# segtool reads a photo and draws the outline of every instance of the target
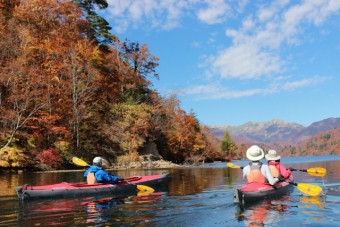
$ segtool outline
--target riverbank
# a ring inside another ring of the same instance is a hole
[[[119,163],[113,163],[113,165],[105,169],[108,170],[116,170],[135,169],[162,169],[173,168],[184,167],[184,165],[182,165],[176,164],[168,161],[162,160],[152,161],[148,160],[150,161],[129,162]],[[89,167],[82,167],[84,168],[78,167],[77,169],[76,165],[74,168],[58,170],[38,170],[28,169],[0,168],[0,174],[1,172],[8,173],[16,173],[21,174],[24,172],[33,172],[40,173],[45,172],[43,173],[54,172],[72,172],[85,171],[83,170]]]

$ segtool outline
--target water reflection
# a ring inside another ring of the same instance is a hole
[[[220,168],[222,169],[214,168],[209,169],[203,168],[195,168],[193,169],[185,168],[183,169],[178,169],[170,171],[170,179],[169,186],[168,190],[170,195],[192,195],[200,193],[207,190],[213,190],[220,189],[221,187],[225,188],[225,186],[232,186],[235,181],[239,177],[239,173],[236,171],[230,170],[227,168]]]
[[[94,223],[96,224],[101,223],[105,223],[108,219],[108,218],[103,211],[105,209],[111,209],[116,206],[119,205],[124,204],[124,199],[118,198],[103,198],[103,199],[91,201],[81,204],[85,206],[86,215],[85,216],[84,215],[85,223]]]
[[[302,196],[300,200],[301,206],[302,207],[309,208],[313,208],[311,207],[315,206],[320,209],[326,209],[325,205],[324,207],[325,200],[325,196],[313,196],[315,197],[307,196]]]
[[[2,213],[2,218],[5,218],[13,222],[13,220],[18,220],[19,226],[64,226],[87,225],[91,226],[113,222],[130,222],[127,210],[133,207],[135,212],[145,212],[145,210],[153,210],[148,205],[157,203],[165,193],[163,192],[155,192],[147,195],[143,194],[136,195],[123,198],[107,197],[102,196],[81,198],[75,199],[41,200],[25,201],[19,201],[19,211],[15,214],[5,217]],[[0,221],[0,226],[5,223]],[[140,209],[135,209],[137,206]],[[10,226],[15,226],[12,223]],[[148,206],[146,208],[144,204]]]
[[[266,200],[258,204],[254,204],[248,207],[239,206],[237,210],[236,217],[239,221],[245,222],[246,226],[252,227],[259,226],[263,226],[272,224],[280,222],[283,214],[288,212],[291,206],[284,203],[290,200],[290,196],[286,196],[278,200]]]

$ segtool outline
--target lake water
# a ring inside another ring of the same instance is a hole
[[[303,172],[294,172],[295,182],[315,184],[324,187],[324,195],[317,197],[312,197],[304,195],[296,188],[288,195],[280,199],[260,202],[249,207],[241,208],[232,202],[234,190],[243,184],[242,171],[238,169],[227,169],[225,163],[213,163],[195,167],[164,169],[111,171],[111,173],[124,177],[135,175],[149,175],[162,172],[169,172],[170,176],[166,184],[156,189],[158,193],[146,197],[132,196],[127,198],[91,197],[71,199],[19,201],[16,196],[14,186],[26,184],[36,185],[57,183],[62,181],[73,182],[83,181],[82,172],[34,173],[10,174],[0,173],[0,226],[154,226],[291,226],[340,226],[340,156],[323,156],[321,157],[310,157],[286,158],[282,160],[286,167],[305,169],[312,167],[323,167],[327,169],[327,174],[324,178],[311,176]],[[248,161],[234,161],[238,165],[246,165]]]

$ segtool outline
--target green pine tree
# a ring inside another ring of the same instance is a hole
[[[228,155],[232,155],[236,148],[234,141],[232,140],[228,131],[229,130],[226,130],[222,141],[221,144],[221,148],[223,152]]]
[[[88,33],[89,38],[92,39],[96,40],[99,45],[106,45],[112,43],[118,39],[116,36],[110,33],[111,28],[106,20],[95,12],[95,6],[99,8],[100,9],[104,9],[108,7],[108,4],[106,0],[73,0],[82,10],[90,24],[90,29]]]

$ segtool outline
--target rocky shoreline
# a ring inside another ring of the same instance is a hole
[[[168,161],[162,160],[158,160],[156,161],[148,161],[132,162],[120,163],[116,163],[111,167],[107,169],[111,170],[115,170],[132,169],[143,169],[158,168],[156,169],[169,168],[180,167],[183,165],[176,164]]]

